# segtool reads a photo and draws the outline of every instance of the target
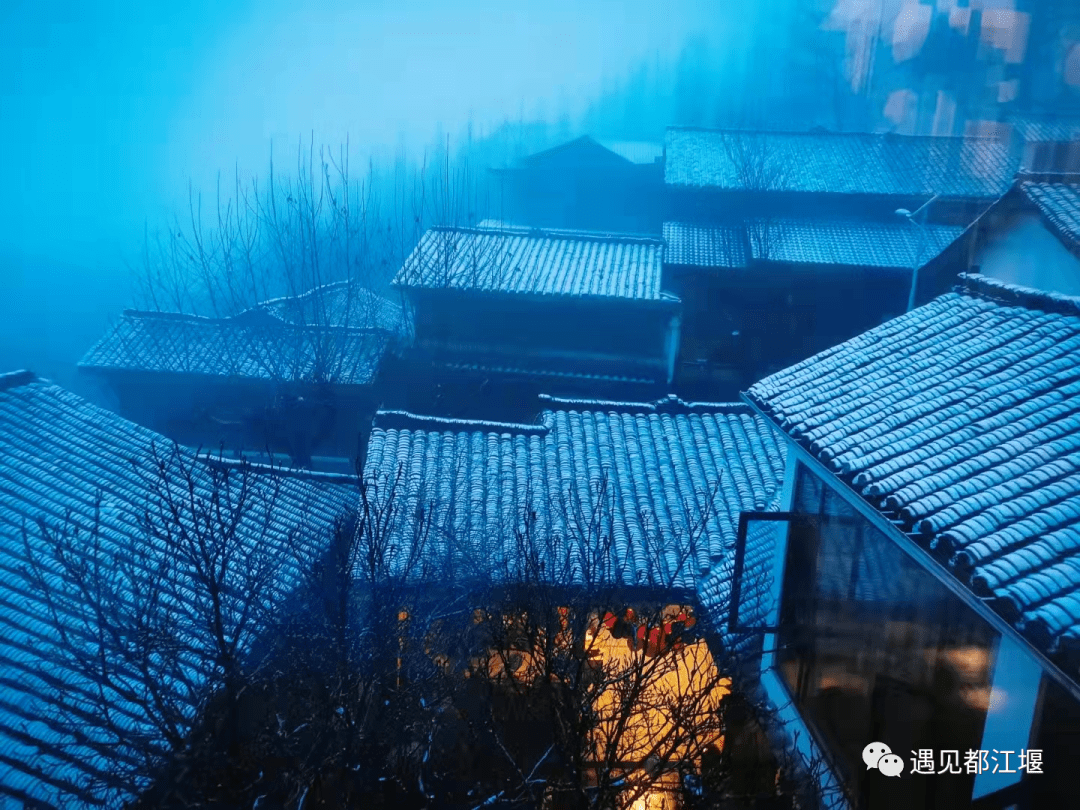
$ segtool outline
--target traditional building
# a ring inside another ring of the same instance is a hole
[[[85,565],[83,586],[93,592],[95,563],[107,566],[106,588],[137,587],[141,599],[162,599],[176,607],[170,618],[178,628],[191,621],[199,595],[187,590],[176,593],[164,553],[150,526],[165,505],[160,499],[162,485],[195,485],[191,498],[209,498],[216,481],[232,504],[251,502],[253,508],[238,514],[236,542],[245,555],[245,566],[268,557],[283,563],[280,573],[294,575],[295,549],[286,548],[281,540],[294,531],[315,549],[341,512],[356,502],[355,488],[335,476],[262,471],[245,477],[246,494],[239,495],[240,472],[230,480],[212,473],[215,462],[181,449],[175,458],[169,439],[121,418],[27,372],[0,375],[0,687],[0,807],[112,806],[116,800],[113,766],[143,746],[158,747],[162,730],[150,721],[167,716],[144,710],[153,700],[139,674],[123,667],[134,660],[108,646],[115,640],[81,635],[98,626],[82,599],[71,600],[71,589],[51,580],[47,594],[35,582],[31,558],[59,580],[55,540],[66,535],[69,564]],[[157,697],[187,717],[197,710],[204,673],[195,662],[175,683],[158,672]],[[95,680],[98,651],[106,657],[112,681]],[[128,609],[134,596],[117,589],[108,593]],[[289,588],[289,576],[274,584],[275,595]],[[104,697],[111,712],[109,717],[94,709]],[[178,469],[191,473],[190,479],[171,476]],[[59,695],[71,714],[58,711]],[[76,660],[83,643],[87,661]]]
[[[1008,149],[990,140],[815,132],[794,133],[673,129],[668,131],[665,170],[670,220],[665,223],[665,286],[684,301],[684,318],[676,390],[690,397],[711,389],[729,397],[758,378],[838,343],[943,292],[970,263],[969,225],[1008,189],[1013,172]]]
[[[906,222],[872,222],[853,220],[783,219],[756,225],[763,239],[748,238],[744,228],[737,226],[700,226],[676,222],[665,223],[665,284],[683,300],[683,322],[675,390],[688,396],[709,390],[732,396],[761,377],[839,343],[904,311],[915,283],[916,300],[929,298],[966,265],[967,251],[963,228],[949,225],[916,226]]]
[[[730,630],[762,643],[761,680],[807,754],[824,763],[823,786],[839,788],[838,805],[908,808],[1007,807],[1037,808],[1068,805],[1080,784],[1073,764],[1080,739],[1080,328],[1080,299],[1015,287],[977,275],[965,275],[956,291],[754,385],[744,399],[787,436],[787,463],[779,513],[744,515],[731,590],[751,575],[770,583],[730,616]],[[903,778],[886,778],[864,762],[864,747],[881,741],[905,760]]]
[[[332,466],[347,471],[361,452],[366,431],[380,395],[375,389],[385,357],[403,334],[402,308],[364,289],[339,282],[299,296],[275,299],[235,316],[223,318],[128,310],[82,360],[79,368],[103,382],[121,414],[187,445],[284,454],[301,466]]]
[[[695,624],[694,641],[687,640],[688,668],[664,680],[665,697],[644,715],[628,714],[629,734],[618,733],[618,767],[640,768],[646,754],[679,756],[666,748],[665,729],[680,734],[663,710],[702,679],[702,665],[717,667],[730,687],[727,651],[717,643],[727,611],[716,602],[716,591],[699,599],[699,583],[708,571],[728,570],[741,510],[767,508],[779,491],[784,458],[776,435],[743,404],[684,403],[672,396],[650,404],[543,398],[543,414],[530,424],[439,418],[385,410],[376,415],[364,475],[371,488],[387,494],[387,547],[395,549],[394,563],[402,568],[422,554],[423,567],[447,588],[467,586],[471,602],[516,584],[560,594],[580,609],[640,609],[650,605],[683,605]],[[678,806],[662,799],[665,791],[681,792],[678,775],[669,764],[650,787],[658,792],[639,801],[650,807]],[[628,641],[611,638],[594,650],[600,656],[629,654]],[[641,626],[629,635],[651,645],[658,631]],[[747,736],[733,763],[750,754],[752,734]],[[732,712],[723,731],[731,735],[738,724]],[[775,763],[765,779],[768,788],[775,777]],[[680,721],[691,726],[697,721],[683,714]]]
[[[527,419],[539,392],[631,399],[664,394],[673,374],[679,331],[679,300],[661,289],[661,240],[654,238],[512,228],[487,229],[433,228],[425,234],[392,283],[408,300],[415,338],[402,372],[411,383],[406,410]]]
[[[980,273],[1002,281],[1070,295],[1080,295],[1080,175],[1045,174],[1021,174],[1013,189],[1006,195],[976,223],[971,263]]]
[[[806,132],[769,132],[738,130],[712,130],[669,127],[665,145],[665,182],[670,200],[669,220],[700,222],[765,214],[771,217],[849,217],[895,221],[897,207],[914,211],[932,198],[936,198],[926,221],[966,225],[1008,189],[1016,168],[1007,148],[990,139],[833,132],[819,129]]]
[[[1080,111],[1075,116],[1071,118],[1037,117],[1018,118],[1010,122],[1009,133],[1011,146],[1018,154],[1020,171],[1036,173],[1080,173]]]
[[[727,561],[741,510],[765,508],[779,490],[784,454],[771,429],[744,404],[685,403],[671,396],[653,403],[624,403],[542,397],[543,412],[533,424],[438,418],[385,410],[376,414],[364,475],[381,481],[405,475],[405,500],[396,513],[410,520],[423,512],[415,507],[433,504],[440,517],[451,522],[438,535],[453,539],[469,560],[462,558],[466,570],[479,570],[514,555],[514,530],[525,514],[534,514],[540,536],[558,535],[567,542],[601,541],[608,528],[591,538],[577,536],[597,531],[590,521],[600,512],[614,536],[609,558],[602,563],[629,585],[639,583],[695,590],[700,573]]]
[[[502,219],[521,225],[548,228],[659,234],[661,219],[660,205],[663,180],[663,144],[626,141],[601,141],[585,136],[550,149],[524,157],[511,166],[492,170],[499,181],[502,195]]]

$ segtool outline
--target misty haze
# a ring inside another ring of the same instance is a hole
[[[1080,795],[1080,237],[1080,4],[1059,0],[701,0],[236,3],[12,3],[0,9],[0,431],[0,808],[378,808],[687,810],[1071,807]]]

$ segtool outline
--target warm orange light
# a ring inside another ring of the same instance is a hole
[[[731,678],[721,678],[707,645],[702,641],[666,645],[680,624],[690,627],[693,619],[683,611],[671,615],[674,620],[657,626],[637,628],[633,639],[644,643],[631,645],[611,633],[614,623],[607,622],[611,614],[587,638],[605,667],[612,667],[615,672],[641,662],[641,656],[652,658],[668,648],[672,654],[654,661],[655,667],[639,696],[640,708],[632,713],[628,723],[619,724],[624,715],[620,696],[613,686],[599,696],[596,706],[599,721],[596,731],[595,750],[603,752],[617,739],[617,760],[621,762],[640,762],[660,751],[668,765],[695,760],[697,753],[710,745],[722,750],[724,735],[714,726],[702,738],[666,744],[674,729],[669,710],[674,706],[690,707],[702,717],[716,713],[724,696],[730,693]],[[675,810],[678,806],[678,774],[670,770],[650,775],[636,765],[629,775],[629,781],[642,788],[648,782],[648,789],[632,806],[644,810]],[[683,717],[682,723],[693,722],[693,718]],[[694,766],[700,769],[700,761],[693,761]]]

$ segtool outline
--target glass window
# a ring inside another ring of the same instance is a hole
[[[1058,683],[1044,675],[1029,748],[1041,752],[1041,773],[1025,772],[1024,787],[1018,806],[1025,808],[1061,807],[1076,806],[1080,801],[1080,771],[1077,767],[1077,758],[1080,753],[1080,703]]]
[[[833,489],[800,464],[796,480],[795,511],[818,516],[817,521],[791,524],[781,605],[778,660],[780,671],[807,723],[829,753],[857,808],[956,808],[970,805],[973,775],[912,775],[912,750],[933,749],[936,763],[942,749],[963,752],[980,748],[990,692],[993,659],[999,635],[952,592],[875,527]],[[882,741],[905,760],[905,772],[900,778],[887,778],[863,764],[862,751],[868,743]]]

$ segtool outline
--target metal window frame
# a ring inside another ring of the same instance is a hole
[[[744,511],[739,514],[732,579],[731,600],[729,607],[728,632],[733,634],[740,633],[759,633],[763,634],[776,633],[780,630],[779,625],[769,625],[751,626],[739,624],[739,614],[742,592],[742,580],[745,564],[746,542],[749,524],[754,521],[768,522],[798,523],[816,526],[820,521],[820,516],[795,511]]]

